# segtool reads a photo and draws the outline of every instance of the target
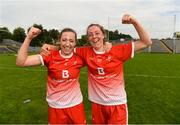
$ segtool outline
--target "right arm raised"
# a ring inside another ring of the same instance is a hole
[[[32,40],[34,38],[40,34],[41,32],[41,30],[37,28],[33,27],[32,26],[30,30],[29,30],[28,34],[23,43],[22,46],[21,46],[16,59],[16,65],[21,67],[30,66],[40,65],[41,63],[40,58],[38,54],[34,55],[32,55],[28,56],[28,50],[30,43]]]

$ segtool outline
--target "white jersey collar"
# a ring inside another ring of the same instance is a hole
[[[62,55],[61,49],[60,51],[59,49],[60,56],[66,59],[69,58],[71,58],[73,56],[73,52],[69,55],[68,56]]]
[[[93,51],[97,54],[104,54],[105,53],[104,49],[103,51],[96,51],[93,47]]]

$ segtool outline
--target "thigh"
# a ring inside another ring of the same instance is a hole
[[[48,123],[51,124],[67,124],[68,122],[68,118],[64,112],[63,109],[53,108],[52,107],[48,107]]]
[[[84,105],[85,104],[81,103],[77,105],[66,109],[67,113],[72,124],[86,124],[86,117],[84,109]]]
[[[102,110],[104,110],[104,106],[96,103],[92,102],[92,124],[107,124],[106,112],[104,111]]]
[[[111,112],[112,111],[109,118],[108,124],[128,124],[128,117],[127,104],[124,104],[120,105],[112,106]]]

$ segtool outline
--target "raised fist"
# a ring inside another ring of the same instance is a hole
[[[33,27],[31,27],[28,33],[27,37],[30,39],[32,39],[39,35],[41,32],[41,30],[37,28]]]
[[[126,15],[123,15],[122,22],[124,24],[132,24],[136,23],[136,19],[132,16],[128,14],[124,14]]]

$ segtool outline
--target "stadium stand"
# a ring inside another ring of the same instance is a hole
[[[174,51],[174,47],[173,40],[164,40],[152,39],[153,44],[152,45],[152,46],[143,50],[139,51],[140,52],[145,52],[160,53],[173,53]],[[180,40],[176,39],[176,53],[180,53]],[[117,44],[126,43],[129,41],[124,40],[126,41],[110,41],[114,44]]]
[[[180,39],[178,40],[176,40],[176,53],[180,53]]]
[[[174,47],[173,40],[160,40],[165,44],[166,44],[172,51]]]
[[[180,39],[174,39],[176,40],[170,39],[172,40],[161,40],[165,45],[166,43],[166,46],[170,48],[172,51],[172,53],[175,48],[175,53],[180,53]],[[175,45],[174,46],[174,44],[175,44]]]
[[[150,48],[150,52],[154,52],[163,53],[172,53],[172,50],[167,47],[163,42],[157,39],[152,39],[153,44],[152,45]]]
[[[22,44],[22,43],[17,42],[10,39],[3,39],[2,43],[1,41],[0,44],[0,53],[17,53],[19,49]],[[29,47],[29,52],[35,52],[35,53],[39,52],[40,48],[41,47]]]
[[[9,50],[7,47],[7,46],[0,45],[0,53],[4,53],[11,52],[13,53],[14,51]]]

